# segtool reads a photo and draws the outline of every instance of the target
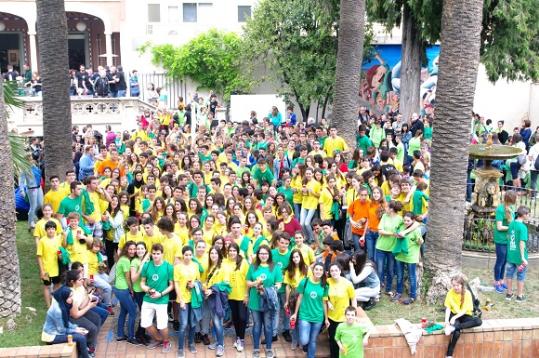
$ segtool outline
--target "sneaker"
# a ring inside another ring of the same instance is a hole
[[[409,305],[414,303],[415,301],[415,299],[413,298],[407,298],[403,300],[400,302],[404,305]]]
[[[378,302],[374,299],[372,297],[364,307],[364,310],[368,311],[369,310],[373,308],[377,303]]]
[[[507,289],[507,285],[504,283],[501,284],[501,285],[504,289],[505,291]]]
[[[511,294],[507,293],[505,298],[507,301],[511,301],[513,299],[514,295],[515,294]]]
[[[210,344],[210,340],[208,335],[206,334],[204,335],[202,335],[202,341],[204,345],[208,345]]]
[[[147,346],[147,349],[152,350],[162,345],[163,342],[154,340],[153,340],[149,342]]]
[[[516,296],[516,302],[520,303],[525,301],[526,299],[524,295],[520,296]]]
[[[194,353],[193,354],[197,353],[197,350],[195,344],[191,344],[190,343],[189,348],[190,353]]]
[[[254,349],[253,352],[253,358],[260,358],[260,351],[258,349]]]
[[[222,357],[224,354],[224,347],[220,345],[218,346],[217,347],[216,352],[216,356],[218,357]]]
[[[177,354],[177,358],[185,358],[185,354],[183,349],[179,349],[181,350],[178,350]]]
[[[133,338],[129,338],[128,340],[127,338],[127,343],[138,346],[138,345],[142,345],[137,339]]]
[[[294,351],[298,348],[298,343],[296,342],[292,342],[291,346],[291,350]]]
[[[292,342],[292,337],[289,331],[290,330],[285,330],[282,335],[283,335],[284,338],[286,342]]]
[[[143,346],[147,345],[147,342],[143,336],[140,336],[136,338],[136,339],[140,346],[141,345],[145,345]]]
[[[391,301],[394,302],[398,302],[400,299],[402,295],[399,293],[394,294],[391,298]]]
[[[163,341],[162,353],[167,353],[171,352],[172,348],[170,341]]]
[[[110,306],[109,306],[105,309],[108,311],[109,315],[114,316],[114,312],[112,307]]]
[[[238,352],[242,352],[244,350],[244,346],[242,340],[238,337],[234,343],[233,342],[233,346]]]
[[[455,329],[455,327],[451,325],[447,325],[445,328],[445,335],[448,336],[452,334]]]
[[[178,330],[179,332],[179,321],[174,320],[172,326],[173,324],[173,330],[177,332]]]
[[[272,350],[270,349],[265,351],[266,355],[266,358],[274,358],[274,355]]]
[[[495,291],[500,294],[502,294],[505,292],[505,288],[504,290],[503,285],[495,285]]]
[[[127,337],[123,336],[124,337],[118,337],[117,336],[116,341],[119,342],[127,340]]]
[[[217,344],[215,343],[210,343],[212,344],[208,345],[208,349],[212,350],[216,350]]]
[[[201,333],[196,333],[195,336],[195,343],[201,343],[202,341],[202,337]]]

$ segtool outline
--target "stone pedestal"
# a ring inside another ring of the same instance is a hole
[[[491,167],[487,167],[485,168],[479,168],[474,170],[476,179],[475,184],[474,191],[472,195],[472,208],[475,213],[483,213],[485,214],[494,212],[500,201],[500,188],[498,182],[503,175],[499,170]]]

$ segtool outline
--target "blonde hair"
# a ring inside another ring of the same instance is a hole
[[[461,309],[463,305],[466,292],[466,287],[467,277],[462,273],[457,273],[451,277],[451,283],[455,282],[461,285],[461,294],[460,307]]]

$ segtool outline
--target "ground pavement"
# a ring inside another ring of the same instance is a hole
[[[116,329],[117,315],[108,318],[101,330],[98,339],[96,354],[97,358],[161,358],[175,358],[177,351],[177,340],[176,333],[170,328],[172,348],[171,352],[167,354],[163,354],[160,347],[153,350],[149,350],[144,346],[135,346],[123,341],[117,343],[115,335]],[[246,345],[244,352],[238,353],[233,346],[234,338],[234,332],[233,327],[225,330],[225,357],[230,358],[252,358],[252,348],[253,350],[251,329],[249,327],[246,333],[245,345]],[[300,349],[292,350],[290,343],[286,342],[281,335],[278,341],[273,343],[273,348],[274,356],[278,358],[291,357],[304,357],[307,355]],[[216,357],[215,351],[209,349],[201,343],[196,345],[197,350],[197,354],[191,354],[185,346],[185,354],[186,358],[195,357],[199,358],[212,357]],[[329,357],[329,346],[326,331],[319,336],[317,348],[316,357]],[[264,349],[262,347],[261,352],[261,357],[265,357]]]

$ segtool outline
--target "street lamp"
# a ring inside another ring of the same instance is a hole
[[[82,22],[78,22],[75,27],[76,27],[77,31],[82,32],[84,32],[86,30],[87,26],[84,22],[80,21]]]

